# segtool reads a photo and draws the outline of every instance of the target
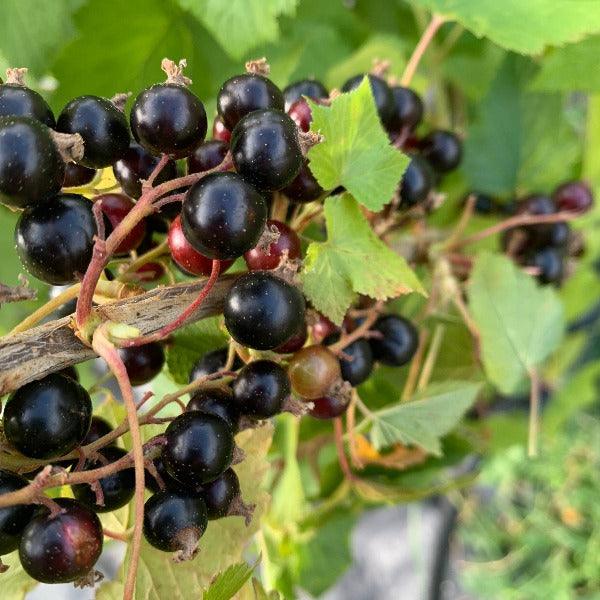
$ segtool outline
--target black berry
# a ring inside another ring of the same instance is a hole
[[[456,135],[448,131],[439,130],[432,132],[422,139],[420,144],[421,154],[438,173],[446,173],[456,169],[460,163],[462,156],[462,143]]]
[[[97,416],[93,416],[91,420],[91,424],[88,432],[81,444],[83,446],[90,444],[94,442],[103,437],[112,431],[112,427],[106,420],[101,417]]]
[[[412,130],[416,128],[422,120],[424,110],[423,103],[419,95],[410,88],[399,86],[393,86],[391,89],[393,100],[394,110],[390,125],[391,132],[399,132],[406,128]]]
[[[188,411],[196,411],[217,416],[227,422],[233,432],[236,433],[238,429],[238,423],[240,414],[238,408],[235,403],[231,389],[220,387],[218,388],[210,388],[196,392],[188,403],[186,409]]]
[[[203,486],[201,494],[206,506],[207,514],[209,520],[219,519],[228,516],[235,501],[240,498],[241,494],[239,480],[233,469],[229,468],[215,480]]]
[[[540,283],[545,284],[553,284],[557,285],[561,283],[564,275],[564,257],[562,252],[556,248],[545,248],[533,254],[525,263],[529,266],[535,267],[539,269],[539,273],[537,277]]]
[[[372,372],[374,364],[372,349],[368,341],[364,338],[360,338],[343,348],[343,354],[350,358],[340,358],[341,378],[348,382],[354,387],[359,385],[368,379]],[[330,344],[336,342],[339,338],[339,334],[335,334],[324,341],[325,344]]]
[[[55,119],[51,109],[47,103],[40,94],[25,86],[9,83],[0,85],[0,117],[9,116],[23,116],[30,117],[39,121],[48,127],[54,129],[56,125]]]
[[[407,168],[402,177],[400,188],[400,198],[402,207],[410,207],[422,202],[426,199],[433,188],[435,180],[432,170],[428,163],[419,156],[413,156]]]
[[[78,164],[74,162],[68,162],[65,166],[65,173],[62,187],[66,188],[83,186],[93,181],[96,174],[96,170]]]
[[[283,194],[289,198],[292,202],[301,203],[310,202],[317,199],[323,194],[324,190],[313,175],[308,162],[305,160],[296,176],[289,185],[281,190]]]
[[[385,128],[390,128],[394,121],[395,113],[395,109],[394,100],[391,89],[383,79],[373,74],[367,74],[369,80],[375,103],[381,121]],[[340,89],[344,92],[348,92],[358,88],[362,82],[365,75],[359,74],[347,80]]]
[[[23,530],[33,516],[35,509],[35,505],[19,504],[0,509],[0,555],[8,554],[18,548]],[[17,491],[30,483],[22,476],[8,470],[0,469],[0,494],[3,494]]]
[[[197,380],[222,370],[226,364],[228,352],[228,348],[220,348],[205,354],[196,362],[190,373],[189,379],[190,383]],[[243,366],[242,362],[236,354],[232,370],[237,370]]]
[[[375,359],[384,364],[392,366],[402,366],[411,360],[415,353],[418,345],[418,332],[412,323],[408,320],[402,317],[395,315],[386,315],[378,318],[371,330],[382,335],[380,338],[372,337],[369,341]]]
[[[156,342],[152,342],[141,346],[129,348],[119,348],[119,354],[123,362],[132,385],[135,386],[146,384],[159,374],[162,369],[165,360],[164,351],[161,344]]]
[[[307,97],[313,100],[324,99],[328,98],[329,94],[326,88],[320,81],[313,79],[305,79],[290,84],[284,88],[283,93],[285,104],[285,110],[288,111],[291,105],[303,97]]]
[[[204,172],[214,168],[222,163],[228,151],[229,147],[225,142],[218,140],[209,140],[197,147],[194,151],[187,159],[188,173]]]

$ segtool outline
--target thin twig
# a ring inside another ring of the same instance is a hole
[[[384,306],[383,301],[378,301],[370,310],[369,314],[357,328],[349,334],[345,335],[337,342],[329,346],[330,350],[335,353],[339,353],[345,348],[352,343],[365,335],[378,318]]]
[[[424,327],[422,327],[419,334],[419,341],[417,349],[411,361],[407,378],[401,397],[401,403],[409,400],[413,394],[417,384],[417,381],[423,360],[425,350],[429,336],[429,330]]]
[[[417,385],[417,390],[421,391],[425,389],[429,382],[437,359],[445,331],[445,325],[441,324],[437,324],[435,329],[429,349],[423,365]]]
[[[348,462],[344,446],[344,436],[343,423],[342,418],[338,417],[334,419],[334,434],[335,440],[339,463],[346,479],[350,481],[355,481],[357,478],[352,471]]]

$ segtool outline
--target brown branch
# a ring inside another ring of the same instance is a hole
[[[27,281],[23,279],[20,285],[16,286],[9,286],[0,282],[0,304],[5,303],[16,302],[26,300],[31,300],[36,298],[37,293],[35,289],[30,287],[29,286]]]

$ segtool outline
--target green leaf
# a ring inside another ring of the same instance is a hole
[[[452,430],[475,400],[480,387],[479,383],[464,381],[450,381],[443,383],[432,383],[424,391],[416,394],[412,400],[376,412],[370,434],[372,442],[377,449],[386,448],[398,442],[418,446],[436,456],[442,455],[440,438]]]
[[[9,567],[7,571],[1,575],[2,587],[2,596],[3,600],[23,600],[29,591],[35,587],[38,583],[29,576],[23,569],[20,563],[17,551],[2,556],[2,563]]]
[[[202,596],[203,600],[230,600],[243,586],[250,578],[256,566],[256,565],[251,566],[244,562],[231,566],[217,576]]]
[[[284,15],[293,16],[298,0],[229,0],[225,3],[221,0],[178,0],[179,4],[184,8],[188,10],[201,21],[230,56],[236,59],[242,58],[246,52],[263,43],[276,41],[279,36],[278,17]]]
[[[254,600],[280,600],[281,596],[278,592],[274,590],[268,593],[264,588],[261,582],[258,579],[254,578],[252,580],[254,595]]]
[[[523,54],[539,54],[548,46],[557,46],[582,40],[586,35],[600,31],[600,5],[592,0],[505,0],[501,2],[494,0],[409,0],[459,23],[479,37],[485,36],[499,45]]]
[[[310,101],[313,119],[311,130],[320,133],[324,136],[324,141],[310,149],[309,154],[311,170],[324,189],[333,189],[342,185],[362,204],[371,210],[377,211],[390,201],[409,162],[409,158],[391,145],[378,117],[370,86],[366,77],[358,88],[333,100],[330,107],[318,105]]]
[[[373,232],[355,200],[348,194],[327,198],[324,210],[327,224],[328,238],[326,242],[314,242],[308,247],[303,274],[304,292],[315,308],[339,324],[358,293],[382,300],[415,291],[424,293],[423,287],[404,259],[389,249]]]
[[[551,287],[539,287],[533,277],[524,273],[505,256],[483,253],[477,258],[469,284],[470,310],[481,334],[482,358],[487,377],[505,395],[516,391],[531,369],[540,365],[560,343],[564,328],[563,308],[555,292]]]

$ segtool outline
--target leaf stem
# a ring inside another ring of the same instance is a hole
[[[442,324],[437,324],[435,329],[433,335],[426,358],[425,359],[417,385],[417,390],[421,391],[425,389],[430,381],[433,370],[438,357],[446,326]]]
[[[355,481],[357,478],[351,470],[345,451],[344,442],[344,431],[343,422],[341,417],[335,418],[333,423],[334,427],[334,435],[339,463],[345,478],[350,481]]]
[[[530,408],[529,423],[528,446],[528,457],[538,457],[539,416],[540,386],[541,388],[539,374],[535,368],[531,368],[529,371],[530,385]]]

